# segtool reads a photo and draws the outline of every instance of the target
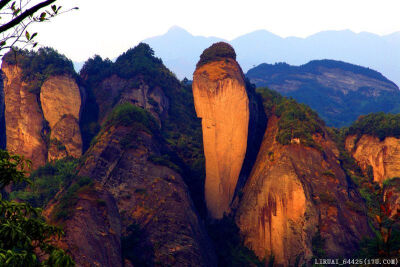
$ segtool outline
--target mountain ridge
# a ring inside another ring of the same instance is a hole
[[[230,43],[238,54],[238,61],[245,72],[254,66],[263,63],[287,62],[292,65],[300,65],[315,59],[330,59],[343,61],[375,69],[382,73],[397,84],[400,84],[400,63],[400,52],[395,49],[400,46],[400,31],[381,36],[373,33],[364,32],[356,33],[349,30],[331,31],[322,31],[304,38],[298,37],[282,37],[266,30],[257,30],[237,37],[229,41],[216,37],[195,36],[180,27],[175,26],[164,34],[146,39],[142,41],[149,44],[154,50],[156,55],[162,58],[167,67],[173,71],[180,78],[191,77],[199,55],[202,51],[213,43],[223,41]],[[183,32],[184,36],[178,34]]]

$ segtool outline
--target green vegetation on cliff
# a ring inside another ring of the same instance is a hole
[[[31,183],[14,186],[13,190],[10,194],[10,199],[15,200],[20,200],[25,201],[36,207],[44,208],[47,204],[57,193],[61,189],[65,187],[74,180],[77,174],[76,168],[78,163],[78,159],[69,158],[56,161],[52,163],[48,163],[33,172],[30,177]]]
[[[132,127],[132,125],[135,129],[145,131],[151,133],[158,131],[158,126],[156,121],[154,117],[147,111],[141,108],[130,103],[124,103],[116,106],[108,116],[106,121],[102,127],[108,127],[112,125],[128,126]]]
[[[58,75],[70,75],[74,78],[76,74],[74,70],[72,61],[63,55],[58,53],[55,49],[47,47],[41,48],[36,52],[36,51],[23,50],[19,49],[15,51],[11,50],[6,54],[4,55],[3,59],[7,64],[19,66],[22,71],[22,75],[21,79],[30,84],[30,91],[39,95],[41,86],[48,77]]]
[[[357,121],[356,121],[349,127],[348,132],[349,135],[356,135],[360,137],[365,134],[378,137],[381,141],[388,137],[393,137],[400,138],[400,114],[386,114],[382,112],[374,113],[359,117]]]
[[[205,64],[206,64],[213,61],[222,60],[227,58],[231,58],[235,60],[236,60],[236,54],[232,46],[224,42],[217,42],[219,43],[215,43],[211,46],[203,51],[204,52],[200,55],[200,59],[196,66],[198,68]]]
[[[268,117],[274,115],[279,118],[278,127],[278,132],[275,139],[282,145],[287,145],[291,143],[293,139],[298,138],[303,145],[319,148],[318,146],[312,138],[314,134],[319,134],[324,135],[324,123],[312,109],[306,105],[297,103],[294,99],[281,96],[280,94],[267,88],[258,88],[257,91],[262,97],[265,111]]]
[[[129,90],[135,90],[140,83],[149,86],[149,92],[158,86],[168,99],[169,105],[167,114],[160,115],[161,123],[161,128],[155,136],[161,144],[160,155],[150,155],[149,160],[156,164],[167,166],[181,173],[192,193],[192,197],[201,214],[206,214],[203,201],[205,172],[202,139],[201,121],[197,117],[195,112],[191,84],[186,81],[181,82],[163,65],[162,60],[154,56],[154,51],[146,44],[142,43],[118,57],[115,63],[97,56],[87,61],[81,70],[80,75],[86,87],[93,91],[98,89],[101,82],[114,74],[128,82]],[[108,124],[125,121],[126,126],[136,124],[135,128],[154,133],[154,119],[147,111],[134,105],[126,104],[115,106],[106,120]],[[94,115],[85,121],[85,125],[80,126],[83,129],[95,128],[95,124],[98,118]],[[136,139],[133,134],[124,139],[124,143],[132,145]],[[91,101],[93,110],[96,105],[101,105],[94,97]],[[120,95],[113,99],[106,100],[118,103]]]
[[[41,214],[41,210],[32,206],[28,203],[3,200],[2,193],[0,195],[0,266],[74,266],[72,259],[62,250],[53,245],[52,238],[59,237],[64,234],[60,228],[47,224]],[[6,151],[0,150],[0,192],[4,192],[3,189],[11,183],[30,182],[25,176],[25,171],[29,163],[19,156],[11,155]],[[40,250],[41,259],[37,256]]]

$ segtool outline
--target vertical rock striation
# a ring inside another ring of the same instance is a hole
[[[363,135],[359,139],[356,135],[351,135],[346,138],[345,146],[347,150],[351,153],[364,173],[367,174],[371,165],[373,171],[374,181],[381,184],[386,180],[395,177],[400,177],[400,139],[393,137],[387,137],[381,142],[378,137],[367,135]]]
[[[22,155],[32,161],[32,167],[35,168],[45,164],[47,157],[47,151],[46,144],[43,138],[43,127],[45,123],[41,109],[37,100],[37,96],[29,90],[29,86],[21,80],[22,70],[17,66],[8,64],[3,61],[2,65],[4,90],[5,113],[6,133],[6,149],[12,153]]]
[[[249,116],[249,101],[246,90],[244,76],[240,67],[234,57],[221,56],[217,56],[200,66],[198,65],[193,77],[193,92],[196,112],[198,117],[202,119],[203,140],[206,165],[205,198],[208,210],[211,217],[216,218],[222,218],[225,213],[230,213],[230,205],[233,198],[245,155],[246,153],[248,132]],[[203,52],[201,58],[206,55],[207,51],[214,49],[216,45],[220,45],[225,49],[234,53],[233,49],[230,45],[222,43],[218,43]]]
[[[286,266],[307,263],[314,256],[322,256],[317,254],[318,250],[325,250],[327,257],[349,256],[357,249],[359,241],[370,234],[366,216],[365,204],[358,193],[347,180],[338,160],[338,150],[325,132],[325,136],[315,135],[314,140],[322,148],[320,150],[299,144],[281,145],[276,140],[279,118],[273,116],[268,119],[268,125],[257,159],[250,176],[243,190],[243,194],[236,215],[236,222],[244,238],[245,244],[254,251],[260,259],[274,255],[276,264]],[[324,241],[318,243],[318,238]]]

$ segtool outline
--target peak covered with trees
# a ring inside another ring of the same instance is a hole
[[[204,50],[202,54],[200,55],[200,59],[195,67],[198,68],[205,64],[210,62],[219,60],[229,58],[236,60],[236,54],[233,48],[230,44],[223,42],[217,42],[212,45],[208,48]]]
[[[326,122],[328,126],[340,127],[348,126],[361,115],[382,111],[394,113],[400,112],[400,90],[393,82],[389,80],[380,73],[370,69],[340,61],[330,60],[315,60],[300,66],[292,66],[285,63],[269,64],[262,64],[248,71],[246,75],[249,79],[259,87],[266,86],[288,97],[292,97],[301,103],[306,104],[316,111]]]

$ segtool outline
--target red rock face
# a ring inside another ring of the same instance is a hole
[[[337,155],[337,150],[333,142],[327,137],[315,136],[315,141],[323,147],[324,154],[313,148],[305,147],[301,144],[281,145],[275,140],[278,118],[270,117],[261,148],[251,174],[245,186],[236,216],[236,221],[245,239],[245,244],[255,252],[261,259],[271,254],[275,255],[275,263],[287,266],[293,266],[297,260],[301,264],[309,261],[313,257],[312,240],[317,234],[318,229],[325,242],[323,248],[328,256],[337,256],[350,255],[356,248],[362,237],[370,234],[365,213],[365,206],[358,193],[348,185],[345,175],[338,162]]]
[[[364,135],[357,140],[356,136],[348,136],[346,139],[346,148],[355,159],[365,174],[367,174],[369,166],[371,166],[373,171],[374,181],[381,184],[386,180],[395,177],[400,177],[400,139],[392,137],[388,137],[381,141],[376,137]]]
[[[79,116],[81,104],[81,97],[79,89],[75,81],[71,78],[67,76],[56,76],[48,78],[44,83],[40,90],[40,102],[37,95],[30,91],[29,84],[21,80],[22,74],[22,70],[17,66],[3,63],[2,68],[4,74],[4,87],[6,138],[6,149],[13,153],[21,155],[32,161],[32,171],[40,166],[44,165],[47,160],[53,160],[63,158],[67,156],[80,157],[82,153],[82,140],[79,125]],[[48,122],[49,129],[45,126]]]
[[[196,111],[198,117],[202,119],[203,140],[206,165],[205,198],[210,217],[219,219],[223,217],[224,213],[230,213],[230,206],[236,187],[246,152],[247,144],[249,117],[249,100],[247,94],[242,71],[240,67],[234,59],[228,59],[211,62],[203,65],[195,71],[193,78],[193,92]]]
[[[47,149],[46,144],[42,135],[44,123],[43,115],[39,106],[36,95],[29,91],[29,86],[21,80],[21,70],[18,66],[9,65],[3,62],[2,67],[4,74],[4,92],[5,112],[6,134],[6,149],[12,153],[21,155],[31,160],[33,169],[45,164],[47,157]]]
[[[85,162],[79,174],[93,178],[106,190],[112,194],[116,201],[121,218],[123,238],[129,238],[129,229],[134,225],[139,226],[141,235],[139,242],[127,253],[133,253],[147,263],[158,262],[162,265],[191,266],[216,266],[215,256],[203,225],[194,207],[187,188],[181,176],[170,168],[153,163],[149,157],[158,153],[158,141],[147,133],[141,133],[137,138],[131,139],[131,144],[125,142],[133,130],[128,127],[112,127],[104,130],[97,139],[96,144],[89,149],[84,156]]]

